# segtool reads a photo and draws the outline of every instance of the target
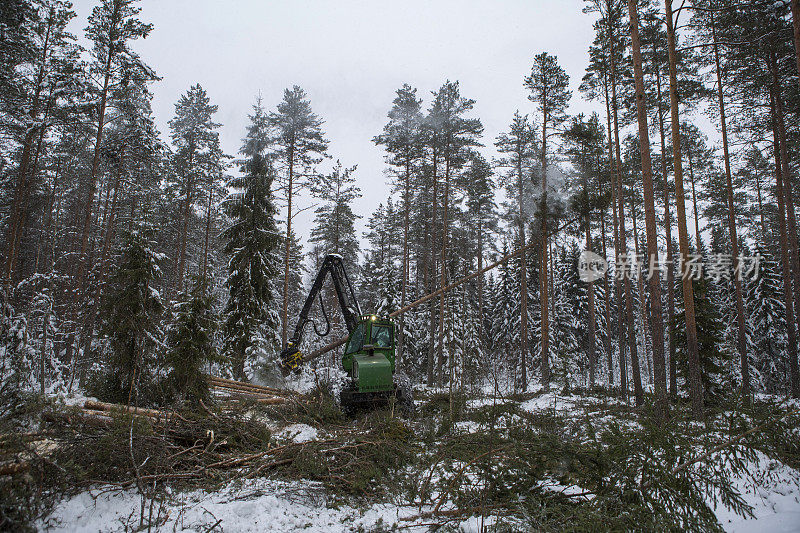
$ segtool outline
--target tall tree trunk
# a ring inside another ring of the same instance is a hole
[[[713,42],[713,47],[717,77],[717,94],[719,104],[726,182],[729,233],[731,241],[731,250],[734,260],[734,278],[737,320],[737,346],[739,353],[742,378],[742,395],[747,399],[750,394],[750,376],[746,337],[746,332],[739,251],[730,161],[723,87],[724,81],[720,63],[720,59],[713,11],[710,12]]]
[[[410,184],[411,174],[410,165],[410,161],[406,159],[405,167],[404,186],[404,216],[403,239],[403,252],[402,269],[401,292],[401,308],[405,307],[409,274],[409,251],[408,238],[410,219],[410,197],[411,193]],[[397,350],[396,357],[398,365],[402,363],[405,340],[405,314],[401,314],[399,319]]]
[[[195,181],[192,168],[195,150],[196,148],[193,136],[190,136],[188,166],[187,164],[188,174],[185,178],[186,193],[183,208],[183,222],[181,228],[179,251],[176,273],[176,293],[181,293],[183,286],[183,281],[186,271],[185,263],[186,259],[189,219],[190,219]]]
[[[785,310],[786,318],[785,322],[787,333],[787,345],[789,358],[790,380],[790,392],[793,397],[800,397],[800,373],[798,369],[797,348],[797,333],[794,320],[795,312],[789,258],[784,199],[783,182],[783,175],[778,127],[776,116],[774,87],[770,88],[771,118],[773,133],[773,145],[776,174],[776,192],[778,207],[778,221]]]
[[[646,106],[638,24],[638,12],[636,0],[628,0],[633,54],[637,112],[643,181],[643,188],[648,257],[653,261],[658,261],[658,249],[651,159]],[[664,336],[661,299],[660,272],[655,268],[648,272],[650,303],[649,309],[654,370],[654,379],[656,399],[656,419],[663,423],[666,419],[668,406],[664,354]]]
[[[604,308],[604,317],[606,325],[606,334],[604,337],[604,346],[608,360],[608,377],[609,385],[613,387],[614,383],[613,350],[611,338],[611,316],[610,312],[611,302],[611,297],[608,280],[608,268],[603,275],[603,287],[605,295]],[[603,260],[607,262],[608,258],[606,242],[606,235],[605,208],[600,210],[601,233],[602,256]],[[599,161],[597,167],[600,168]]]
[[[292,216],[293,173],[294,167],[294,141],[287,148],[288,168],[287,210],[287,225],[285,246],[283,291],[282,314],[282,331],[281,336],[283,349],[287,348],[288,314],[288,297],[290,258],[291,228]]]
[[[620,257],[621,247],[618,226],[618,219],[616,195],[616,173],[619,168],[614,155],[612,134],[613,130],[611,123],[611,104],[609,93],[607,76],[604,71],[604,87],[606,106],[606,112],[608,128],[608,144],[610,171],[610,185],[612,196],[612,217],[615,258],[616,265],[620,265]],[[614,287],[615,291],[614,300],[617,307],[617,331],[618,341],[621,395],[627,396],[627,386],[626,349],[624,309],[622,303],[621,277],[615,273]]]
[[[434,292],[435,280],[437,273],[435,252],[437,243],[436,232],[438,197],[438,177],[437,172],[438,158],[438,154],[435,147],[432,152],[433,201],[432,218],[429,229],[430,246],[428,248],[428,273],[429,293]],[[431,299],[429,306],[429,335],[428,358],[428,385],[435,385],[436,379],[435,357],[436,353],[436,316],[435,312],[436,308],[434,299]]]
[[[617,214],[619,225],[619,237],[621,252],[627,256],[627,238],[625,226],[624,198],[622,184],[621,152],[616,87],[616,66],[613,60],[614,54],[614,39],[610,38],[612,59],[611,66],[612,110],[614,125],[614,134],[616,174],[616,188]],[[628,346],[631,356],[631,368],[634,385],[634,394],[637,399],[643,395],[636,339],[634,328],[634,316],[632,296],[632,290],[629,273],[622,273],[625,304],[625,319],[622,323],[627,329]],[[625,396],[627,399],[627,390],[623,390]]]
[[[89,268],[87,254],[91,230],[94,201],[97,190],[97,185],[100,157],[108,95],[112,71],[112,61],[118,51],[115,48],[116,34],[118,30],[117,26],[120,21],[120,0],[114,0],[109,32],[108,37],[108,46],[106,62],[104,66],[103,86],[100,95],[100,101],[97,124],[97,129],[87,199],[81,242],[77,274],[76,278],[78,283],[78,298],[85,298],[87,277]]]
[[[539,277],[541,318],[541,379],[544,390],[549,390],[550,377],[549,356],[549,312],[548,289],[548,246],[549,242],[547,224],[547,139],[548,114],[547,103],[542,101],[543,117],[542,131],[543,130],[541,153],[541,177],[542,195],[540,212],[541,222],[540,238],[542,243],[541,250],[541,261]],[[526,265],[522,265],[523,271]]]
[[[640,298],[639,314],[641,318],[644,355],[644,359],[647,375],[648,382],[652,383],[652,376],[651,353],[650,346],[652,342],[649,329],[650,324],[647,298],[645,294],[644,283],[642,277],[643,268],[639,267],[639,273],[636,277],[637,285],[637,293]],[[639,241],[640,236],[637,226],[637,218],[634,199],[636,192],[634,188],[631,195],[631,215],[633,230],[634,250],[638,261],[641,256]]]
[[[800,0],[791,0],[791,7],[793,23],[793,38],[795,50],[798,75],[798,81],[800,81]]]
[[[524,209],[523,205],[524,187],[521,156],[517,160],[518,202],[518,210],[519,220],[518,220],[520,244],[522,251],[520,258],[521,269],[520,270],[521,284],[520,295],[521,307],[520,342],[521,354],[520,359],[522,391],[527,390],[528,321],[527,262],[526,238]],[[520,146],[517,153],[521,155],[522,149]]]
[[[44,129],[41,124],[37,126],[33,125],[28,127],[24,139],[19,171],[11,211],[6,242],[6,264],[5,275],[6,281],[10,283],[16,258],[16,253],[22,231],[22,220],[27,201],[27,192],[29,187],[28,180],[32,146],[38,134],[41,143],[40,130]],[[43,86],[51,33],[54,20],[54,10],[51,8],[48,18],[47,27],[40,60],[40,65],[37,73],[34,92],[32,99],[29,115],[31,122],[35,124],[38,119],[41,93]]]
[[[680,144],[680,113],[678,101],[677,72],[676,68],[677,58],[672,5],[672,0],[665,0],[666,20],[668,43],[671,119],[672,123],[673,159],[675,179],[676,201],[680,252],[682,260],[682,287],[684,300],[690,394],[693,415],[696,420],[704,418],[704,404],[702,383],[700,372],[698,346],[692,281],[688,272],[689,249],[688,244],[688,232],[686,224],[682,163]]]
[[[589,381],[590,386],[594,387],[596,370],[595,366],[596,356],[595,300],[594,287],[594,281],[588,283],[588,308],[589,313],[588,336],[588,343]],[[592,252],[592,245],[590,225],[590,218],[587,211],[585,236],[586,240],[586,249]]]
[[[675,313],[673,253],[672,240],[672,226],[669,191],[668,174],[666,164],[666,149],[664,115],[662,104],[662,99],[660,71],[657,65],[655,69],[657,85],[658,111],[660,142],[660,160],[664,191],[664,216],[666,232],[666,257],[667,279],[667,310],[668,316],[667,323],[671,324],[674,319]],[[671,327],[668,327],[669,371],[669,393],[672,399],[677,399],[677,369],[675,337]]]
[[[687,143],[687,159],[689,167],[690,182],[692,194],[694,224],[695,228],[696,250],[699,255],[701,253],[702,243],[700,234],[699,219],[695,182],[695,176],[693,170],[693,163],[691,146]]]
[[[208,199],[206,214],[206,225],[204,241],[204,251],[202,271],[202,282],[205,290],[208,290],[208,268],[209,246],[211,227],[214,186],[214,181],[212,176],[210,179]]]
[[[796,331],[800,331],[800,259],[798,247],[797,225],[792,190],[792,177],[789,162],[788,146],[786,133],[780,80],[777,68],[777,62],[773,56],[772,66],[775,119],[777,124],[780,153],[780,161],[783,179],[784,202],[787,216],[787,226],[789,257],[793,274],[794,290],[794,304]],[[792,392],[795,397],[800,397],[800,376],[795,375],[792,384]],[[796,357],[792,364],[797,366]],[[792,319],[791,315],[787,315],[788,320]]]
[[[483,342],[485,338],[484,329],[485,304],[484,301],[484,275],[481,273],[477,278],[478,305],[479,321],[479,338],[483,349],[484,345]],[[483,269],[483,255],[484,251],[483,232],[483,222],[480,215],[478,220],[477,249],[477,268],[480,273]]]
[[[439,298],[438,344],[437,350],[438,356],[438,368],[439,384],[443,385],[444,351],[444,332],[445,310],[445,295],[444,288],[446,287],[448,266],[447,261],[448,227],[448,215],[450,184],[450,157],[449,148],[445,155],[445,185],[443,198],[442,215],[442,224],[440,258],[440,289],[442,292]],[[448,366],[452,368],[452,354],[448,354]],[[452,402],[452,379],[450,382],[451,396]]]
[[[761,181],[758,172],[754,172],[757,194],[757,200],[759,213],[762,242],[766,240],[767,233],[763,203],[761,185]]]

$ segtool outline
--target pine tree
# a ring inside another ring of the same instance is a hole
[[[535,159],[537,146],[535,130],[527,115],[521,115],[516,111],[508,132],[498,136],[495,146],[503,156],[496,162],[497,166],[507,169],[501,176],[501,183],[510,199],[514,201],[514,205],[506,203],[506,218],[517,228],[518,248],[526,248],[526,228],[533,211]],[[522,268],[520,290],[521,360],[520,364],[523,387],[527,387],[528,328],[527,271]],[[520,258],[521,264],[527,264],[528,251],[523,251]]]
[[[466,226],[466,235],[469,258],[469,265],[473,264],[473,254],[476,260],[474,267],[479,271],[483,270],[485,254],[491,246],[493,235],[498,231],[497,206],[494,200],[496,185],[493,179],[492,169],[488,162],[478,153],[473,153],[470,158],[469,166],[460,177],[460,187],[466,194],[466,210],[463,215]],[[482,317],[486,314],[485,297],[485,286],[484,275],[480,274],[477,278],[475,289],[478,316]],[[485,329],[481,326],[483,319],[478,320],[479,327],[478,332],[482,344],[487,340]]]
[[[403,264],[401,272],[401,307],[405,306],[410,273],[409,239],[412,193],[412,179],[417,170],[424,152],[422,144],[422,124],[421,101],[416,96],[416,90],[405,83],[402,88],[397,90],[392,109],[388,113],[389,121],[384,127],[384,134],[374,137],[373,143],[385,145],[388,153],[387,161],[395,170],[396,182],[395,187],[400,189],[403,202]],[[402,314],[399,320],[397,348],[397,358],[402,359],[403,355],[406,317]]]
[[[451,201],[451,179],[456,172],[463,167],[468,154],[467,149],[480,145],[478,140],[483,131],[480,119],[463,117],[473,108],[475,101],[461,96],[459,83],[447,81],[434,95],[434,99],[427,118],[429,126],[433,133],[433,141],[444,165],[444,187],[442,201],[442,221],[440,239],[440,289],[447,285],[448,271],[449,225],[450,226],[449,212]],[[442,294],[439,301],[437,360],[438,377],[441,384],[444,359],[443,345],[446,295]]]
[[[546,389],[549,385],[550,371],[548,359],[549,351],[548,255],[547,246],[549,241],[548,226],[548,149],[547,141],[556,134],[558,127],[567,119],[565,111],[572,94],[568,89],[569,77],[558,63],[556,57],[544,52],[535,56],[530,76],[525,78],[524,86],[531,92],[528,98],[537,105],[537,109],[542,115],[541,126],[542,130],[540,168],[541,199],[539,213],[541,224],[542,251],[540,273],[541,315],[541,382]]]
[[[292,234],[293,202],[295,194],[306,185],[305,177],[316,174],[315,167],[326,154],[328,143],[322,130],[323,121],[313,113],[305,92],[297,85],[285,90],[282,102],[278,104],[276,111],[269,114],[269,124],[275,131],[274,143],[276,147],[275,153],[281,187],[287,206],[286,228],[284,233],[288,236]],[[284,276],[281,324],[281,343],[284,347],[287,341],[288,321],[290,262],[290,241],[286,238],[284,249]]]
[[[23,2],[11,2],[4,5],[2,16],[3,37],[0,49],[0,99],[3,111],[0,121],[0,133],[6,144],[0,159],[9,186],[13,186],[13,192],[9,190],[10,201],[4,254],[6,260],[2,276],[7,282],[11,280],[20,259],[24,259],[23,240],[26,232],[35,229],[33,209],[41,202],[35,196],[42,184],[37,182],[39,173],[45,165],[47,140],[64,118],[82,114],[76,104],[81,104],[80,89],[84,89],[79,56],[82,51],[66,28],[75,16],[71,4],[57,0],[32,0]]]
[[[171,137],[175,151],[173,162],[175,174],[173,185],[177,188],[177,195],[183,197],[180,217],[181,225],[176,262],[176,291],[180,293],[186,271],[187,237],[194,207],[213,192],[224,171],[223,155],[219,142],[219,134],[216,130],[221,125],[214,122],[212,117],[218,110],[218,106],[212,105],[206,91],[197,83],[191,87],[179,100],[175,105],[175,115],[169,122]],[[205,188],[205,194],[199,194]]]
[[[99,87],[95,87],[97,99],[96,129],[88,191],[81,238],[80,254],[76,278],[80,295],[85,296],[86,277],[89,269],[87,257],[97,189],[102,142],[106,124],[106,115],[110,102],[109,97],[117,89],[123,90],[130,80],[138,80],[142,82],[155,79],[155,74],[130,47],[130,41],[146,37],[152,29],[152,25],[143,23],[137,17],[141,9],[136,6],[139,0],[103,0],[100,4],[93,9],[86,32],[88,38],[93,42],[92,61],[90,68],[91,77],[101,81]]]

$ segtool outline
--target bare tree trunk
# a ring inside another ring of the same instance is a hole
[[[428,267],[429,276],[428,280],[429,286],[429,292],[433,293],[434,281],[437,275],[436,260],[436,255],[435,251],[437,242],[436,235],[437,210],[438,202],[438,177],[437,173],[438,157],[438,153],[434,147],[432,154],[433,202],[432,219],[430,225],[429,237],[430,239]],[[429,335],[428,358],[428,385],[435,385],[437,372],[435,364],[436,346],[436,324],[435,303],[432,298],[429,307]]]
[[[657,84],[658,112],[661,155],[660,159],[664,189],[664,216],[666,232],[666,256],[667,278],[667,306],[668,318],[667,323],[671,325],[675,315],[674,278],[672,238],[672,226],[670,205],[668,176],[665,157],[666,149],[664,119],[664,114],[662,106],[661,77],[657,64],[655,69]],[[669,372],[669,394],[672,399],[677,399],[677,375],[676,344],[672,328],[668,326]]]
[[[642,164],[643,188],[648,257],[653,261],[658,259],[658,253],[652,170],[646,106],[638,24],[638,12],[636,0],[628,0],[634,65],[634,74],[636,90],[636,104],[639,129],[639,139]],[[661,300],[660,272],[656,269],[651,269],[648,279],[650,302],[650,323],[652,342],[653,361],[655,369],[656,418],[661,424],[666,420],[668,406],[664,352],[664,337]]]
[[[608,272],[607,268],[603,275],[603,287],[605,295],[604,308],[604,317],[606,324],[606,334],[604,338],[604,346],[608,360],[608,378],[610,387],[614,385],[613,349],[611,339],[611,316],[610,312],[611,302],[611,297],[608,279]],[[602,254],[603,260],[607,262],[608,258],[606,243],[606,234],[605,209],[600,209]]]
[[[613,129],[611,125],[611,104],[609,94],[607,76],[604,75],[604,85],[608,131],[608,139],[609,161],[611,171],[610,178],[610,186],[612,194],[612,212],[613,236],[616,264],[619,265],[621,248],[618,226],[618,219],[616,195],[616,172],[620,169],[614,155],[612,135]],[[620,389],[622,395],[627,396],[627,375],[625,347],[626,342],[624,325],[625,323],[622,302],[621,278],[615,273],[614,287],[615,291],[615,301],[617,306],[618,322],[617,327],[620,376]]]
[[[734,278],[736,302],[737,324],[737,347],[739,352],[742,378],[742,395],[747,399],[750,394],[750,376],[746,337],[746,332],[739,251],[730,161],[723,87],[724,82],[720,64],[720,59],[713,12],[711,11],[711,22],[715,63],[717,78],[717,94],[719,103],[721,128],[726,179],[726,186],[728,210],[728,223],[731,242],[731,252],[733,256],[735,273]]]
[[[541,261],[539,277],[541,318],[541,379],[544,390],[549,390],[550,377],[549,356],[549,317],[548,284],[548,246],[549,242],[547,224],[547,137],[548,114],[546,102],[542,102],[543,114],[543,131],[541,157],[541,177],[542,195],[540,212],[541,222],[540,238],[542,243],[541,250]]]
[[[693,215],[695,228],[696,250],[699,255],[701,253],[702,243],[700,234],[699,221],[695,183],[695,177],[693,171],[693,163],[691,146],[687,142],[687,159],[689,167],[690,181],[692,194],[693,210]]]
[[[445,183],[442,212],[442,221],[440,269],[440,289],[443,291],[439,298],[438,344],[437,351],[438,354],[439,384],[443,385],[444,351],[444,331],[445,309],[445,294],[444,289],[447,283],[447,269],[448,217],[448,211],[450,184],[450,156],[446,153],[445,160]],[[452,367],[451,354],[448,354],[448,366]],[[452,380],[450,383],[452,402]]]
[[[191,214],[192,200],[194,185],[194,179],[192,166],[195,147],[194,139],[190,137],[189,149],[188,170],[188,174],[185,178],[186,192],[183,209],[183,223],[181,229],[179,252],[176,273],[176,293],[181,293],[183,286],[183,281],[186,271],[185,265],[187,244],[189,219]]]
[[[594,387],[596,370],[595,366],[596,352],[595,303],[594,282],[590,281],[588,284],[588,301],[589,313],[588,336],[588,345],[589,373],[589,380],[590,386]],[[586,249],[592,252],[592,245],[590,225],[590,218],[587,212],[586,221],[586,229],[585,233],[586,241]]]
[[[644,355],[644,359],[647,375],[648,382],[652,383],[651,346],[652,342],[649,329],[650,324],[647,299],[644,288],[644,284],[641,274],[636,276],[637,284],[637,292],[640,298],[639,314],[641,319]],[[631,216],[633,228],[634,248],[637,260],[641,257],[640,253],[639,236],[637,225],[637,217],[633,195],[637,192],[634,190],[631,196]]]
[[[783,184],[783,173],[782,169],[780,145],[775,107],[774,86],[770,91],[771,114],[773,134],[773,145],[776,173],[776,192],[778,207],[778,222],[780,241],[781,260],[785,310],[786,318],[785,322],[787,333],[787,343],[789,359],[790,377],[790,392],[793,397],[800,396],[800,374],[798,370],[797,349],[797,340],[794,317],[795,313],[793,293],[791,280],[785,212]]]
[[[758,208],[759,212],[760,223],[762,238],[763,242],[766,238],[767,232],[766,227],[763,204],[761,186],[761,181],[759,177],[759,173],[755,171],[754,175],[756,183],[757,197]]]
[[[209,246],[211,226],[214,187],[213,176],[210,180],[209,189],[208,200],[206,214],[206,225],[204,243],[204,253],[202,271],[202,282],[205,290],[208,290],[208,268]]]
[[[408,238],[410,219],[410,199],[411,195],[410,184],[410,161],[406,160],[404,182],[404,217],[403,240],[403,258],[402,269],[401,292],[401,303],[400,308],[405,307],[409,274],[409,251]],[[405,340],[405,316],[401,314],[399,324],[398,333],[397,352],[396,357],[398,366],[402,362]]]
[[[673,153],[680,254],[682,259],[682,285],[684,301],[689,377],[689,385],[693,416],[698,420],[704,418],[704,407],[703,390],[700,372],[698,347],[692,282],[687,270],[687,263],[689,258],[688,237],[685,214],[683,177],[679,127],[680,123],[676,66],[677,58],[672,5],[672,0],[665,0],[666,20],[668,43],[670,91],[670,101],[672,128]]]
[[[517,170],[518,192],[519,230],[520,245],[523,250],[520,257],[521,270],[520,268],[521,286],[520,293],[521,309],[520,339],[521,357],[520,361],[521,369],[521,374],[522,390],[527,391],[527,385],[528,323],[528,304],[527,281],[527,259],[525,221],[523,203],[524,179],[521,158],[517,157]]]
[[[780,154],[780,161],[783,179],[784,202],[787,216],[787,226],[789,257],[793,274],[794,290],[794,316],[787,314],[787,320],[795,320],[796,330],[800,330],[800,314],[800,260],[798,248],[797,225],[792,190],[792,183],[791,169],[789,164],[784,115],[780,81],[777,69],[777,63],[773,57],[772,66],[775,119],[777,126]],[[797,373],[797,360],[794,356],[789,366],[795,368],[792,381],[792,392],[794,397],[800,397],[800,377]]]
[[[621,150],[620,146],[618,113],[616,89],[616,66],[613,59],[611,63],[612,74],[611,78],[612,98],[612,110],[614,122],[614,128],[616,175],[616,186],[617,214],[619,225],[619,240],[622,253],[627,254],[627,239],[625,225],[624,200],[622,185]],[[641,384],[641,378],[634,326],[634,316],[631,285],[629,273],[622,273],[625,304],[625,320],[621,323],[626,325],[628,345],[631,356],[631,367],[634,385],[634,394],[636,398],[643,395]],[[614,56],[614,39],[610,39],[612,56]],[[627,398],[627,390],[623,390],[626,398]]]
[[[294,143],[289,145],[287,152],[288,164],[287,212],[287,225],[285,246],[283,291],[282,330],[281,336],[283,349],[287,348],[288,314],[288,296],[290,257],[291,230],[292,214],[293,177],[294,156]]]
[[[797,69],[799,78],[798,79],[800,82],[800,0],[791,0],[791,7],[793,23],[793,38],[796,56]]]

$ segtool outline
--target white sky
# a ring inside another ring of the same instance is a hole
[[[201,83],[218,109],[222,146],[229,154],[237,154],[251,107],[260,91],[266,108],[272,110],[282,98],[283,89],[298,84],[309,94],[313,110],[325,121],[324,129],[330,141],[330,154],[347,165],[358,164],[356,177],[364,195],[354,204],[354,211],[363,217],[358,224],[359,236],[370,213],[389,195],[382,150],[370,140],[381,132],[396,89],[406,82],[417,88],[427,109],[431,93],[447,79],[460,80],[462,96],[477,100],[473,114],[484,122],[487,158],[494,154],[493,140],[510,122],[514,111],[534,113],[522,84],[535,54],[545,51],[555,55],[569,75],[573,96],[570,113],[604,111],[600,103],[583,102],[577,89],[586,66],[594,16],[582,13],[583,0],[511,0],[499,1],[447,0],[406,0],[402,2],[341,0],[142,0],[141,20],[155,24],[149,38],[135,42],[134,48],[163,79],[152,85],[154,113],[163,136],[168,137],[167,121],[172,117],[176,100],[194,83]],[[81,37],[94,0],[73,0],[78,17],[71,28]],[[304,241],[309,235],[314,210],[308,210],[294,222]],[[303,207],[312,201],[307,194],[298,201]]]

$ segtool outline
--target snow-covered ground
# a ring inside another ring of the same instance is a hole
[[[282,532],[286,531],[343,532],[397,527],[413,532],[427,530],[428,517],[414,521],[402,520],[419,514],[420,509],[387,502],[365,507],[331,498],[320,483],[305,481],[285,481],[260,478],[229,483],[217,491],[198,490],[172,493],[164,501],[152,505],[147,501],[144,510],[145,524],[149,517],[159,524],[157,530],[170,531]],[[759,453],[756,461],[751,463],[747,474],[734,479],[735,487],[753,508],[754,518],[742,518],[719,504],[714,511],[725,530],[733,533],[770,532],[800,532],[800,472]],[[94,488],[60,502],[49,517],[36,524],[41,531],[66,532],[125,531],[138,525],[142,514],[142,498],[135,489]],[[566,396],[549,391],[517,405],[530,413],[555,412],[564,417],[579,412],[582,405],[607,403],[610,399],[581,396]],[[274,435],[277,441],[299,443],[326,438],[317,428],[304,424],[292,424],[276,430]],[[510,400],[483,398],[469,401],[468,408],[479,409]],[[481,518],[473,517],[459,524],[462,532],[481,531]],[[562,485],[553,480],[545,489],[567,493],[582,492],[582,487]],[[456,424],[456,431],[464,433],[478,431],[481,425],[473,421],[463,421]],[[71,404],[81,404],[84,397],[65,402]]]
[[[405,526],[411,532],[428,530],[425,526],[414,527],[402,518],[417,515],[417,508],[395,506],[387,503],[364,508],[358,508],[329,499],[320,484],[311,482],[288,482],[265,479],[257,479],[231,483],[218,492],[195,491],[174,494],[162,505],[154,505],[153,517],[160,516],[159,531],[207,531],[216,524],[215,530],[230,532],[276,532],[303,531],[313,533],[369,530],[379,527]],[[735,533],[776,532],[781,533],[800,532],[800,473],[763,456],[752,466],[751,475],[737,480],[737,487],[744,495],[747,502],[754,507],[755,518],[745,519],[722,507],[715,509],[724,530]],[[138,524],[143,499],[134,490],[106,491],[98,489],[84,492],[60,503],[48,519],[37,524],[41,530],[54,532],[100,532],[122,531]],[[480,531],[479,518],[474,517],[459,524],[463,532]],[[575,487],[563,487],[554,482],[551,489],[572,491]],[[145,518],[151,506],[146,503]]]
[[[412,533],[427,531],[427,526],[415,526],[401,518],[417,515],[420,509],[414,507],[398,507],[387,503],[361,509],[329,500],[320,484],[311,482],[287,482],[263,479],[234,482],[217,492],[196,491],[175,494],[162,506],[154,505],[153,517],[160,517],[157,530],[166,531],[282,532],[299,531],[310,533],[343,532],[371,530],[381,527],[403,526]],[[125,531],[138,526],[141,511],[142,499],[134,490],[116,491],[93,490],[84,492],[60,503],[50,517],[37,525],[41,531],[87,533]],[[480,518],[474,517],[459,524],[463,532],[476,532],[480,530]],[[148,517],[150,505],[148,500],[143,516]]]
[[[800,472],[759,453],[757,461],[751,464],[748,469],[749,475],[737,477],[734,481],[735,486],[747,503],[753,507],[754,518],[743,518],[722,507],[715,509],[718,519],[726,531],[734,533],[749,533],[764,532],[779,533],[800,532]]]

